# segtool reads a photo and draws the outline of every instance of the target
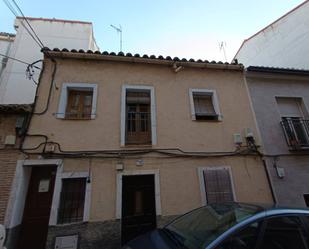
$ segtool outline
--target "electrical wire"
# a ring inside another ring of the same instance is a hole
[[[33,28],[30,24],[27,19],[23,13],[21,9],[18,5],[15,0],[12,0],[12,1],[17,8],[24,19],[27,23],[30,28],[35,36],[41,45],[43,49],[43,47],[45,47],[43,43],[36,33]]]
[[[33,35],[23,22],[22,20],[21,23],[28,33],[36,43],[41,49],[45,46],[40,43],[41,41],[40,39],[38,40],[35,38],[38,37],[34,31],[35,36]],[[18,15],[18,14],[8,0],[3,0],[3,1],[8,8],[13,14],[17,19]],[[24,19],[25,21],[26,19],[23,15]],[[33,29],[30,24],[31,29],[33,30]],[[28,20],[27,23],[29,24]]]
[[[34,64],[32,63],[28,63],[19,59],[17,59],[13,57],[8,56],[0,53],[0,56],[5,57],[12,60],[22,63],[28,65],[28,66]],[[41,68],[36,66],[32,66],[35,68],[40,70]]]
[[[192,152],[184,151],[178,148],[149,149],[122,150],[111,150],[79,151],[71,151],[63,150],[60,144],[56,142],[48,141],[47,136],[43,135],[34,135],[37,136],[41,136],[45,138],[45,142],[43,142],[36,146],[32,148],[22,148],[23,152],[27,154],[41,154],[45,155],[47,154],[55,156],[62,156],[71,158],[78,157],[109,158],[120,158],[127,157],[131,158],[152,153],[157,153],[163,155],[167,157],[182,158],[201,158],[214,157],[237,156],[261,156],[258,152],[249,147],[247,147],[241,150],[239,148],[234,151],[226,152]],[[57,146],[56,152],[51,153],[45,150],[48,144]],[[42,152],[27,152],[30,151],[34,151],[40,148],[44,144],[44,148]]]

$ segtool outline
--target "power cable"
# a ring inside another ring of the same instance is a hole
[[[43,48],[44,47],[45,47],[43,43],[36,33],[31,25],[28,21],[21,9],[18,5],[15,0],[12,0],[12,1],[17,8],[24,19],[27,23],[30,28],[37,39]]]
[[[28,33],[41,49],[45,46],[43,45],[42,45],[30,31],[23,22],[22,20],[21,23]],[[18,14],[13,7],[9,2],[8,0],[3,0],[3,1],[5,4],[14,15],[17,19],[18,18]],[[25,20],[26,20],[25,16],[24,19]],[[28,20],[27,23],[29,23]],[[32,27],[31,29],[33,30]],[[36,33],[35,35],[37,36]]]
[[[33,65],[30,63],[28,63],[19,59],[14,58],[0,53],[0,56],[5,57],[12,60],[25,64],[29,66],[29,65]],[[40,70],[41,68],[36,66],[32,66],[35,68]]]

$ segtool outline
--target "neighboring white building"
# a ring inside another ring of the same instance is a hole
[[[88,22],[65,20],[27,17],[27,19],[44,45],[48,47],[52,47],[74,49],[92,50],[94,51],[99,50],[94,38],[92,22]],[[33,103],[36,87],[35,83],[31,80],[27,79],[26,74],[27,65],[21,63],[13,60],[7,60],[0,56],[1,65],[0,70],[0,104],[28,104]],[[17,36],[5,33],[0,33],[0,53],[30,63],[44,58],[40,48],[31,37],[22,24],[27,25],[25,19],[17,16],[14,25]],[[34,78],[37,82],[40,70],[35,70]],[[41,67],[41,62],[35,65]]]
[[[246,66],[257,66],[280,67],[286,68],[309,69],[309,0],[307,0],[280,18],[263,29],[244,41],[234,58]]]

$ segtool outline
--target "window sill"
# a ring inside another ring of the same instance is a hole
[[[209,122],[221,122],[222,120],[222,115],[217,114],[215,115],[196,115],[192,116],[192,120],[194,121]]]
[[[305,152],[309,151],[309,146],[303,146],[301,147],[289,147],[289,151],[292,152],[298,152],[307,151]]]
[[[92,120],[92,118],[91,117],[87,118],[89,117],[85,118],[71,118],[65,117],[61,119],[68,120]]]
[[[63,227],[73,225],[78,225],[86,223],[88,223],[88,221],[80,221],[78,222],[64,223],[58,224],[58,223],[55,225],[52,226]]]
[[[53,114],[57,119],[68,120],[94,120],[96,118],[96,114],[91,114],[90,116],[86,117],[70,117],[66,116],[63,114],[53,113]]]
[[[151,144],[126,144],[124,145],[120,146],[123,148],[151,148],[154,146]]]

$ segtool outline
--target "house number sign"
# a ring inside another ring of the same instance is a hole
[[[47,192],[49,191],[50,179],[41,179],[39,183],[39,187],[38,192],[42,193],[43,192]]]

